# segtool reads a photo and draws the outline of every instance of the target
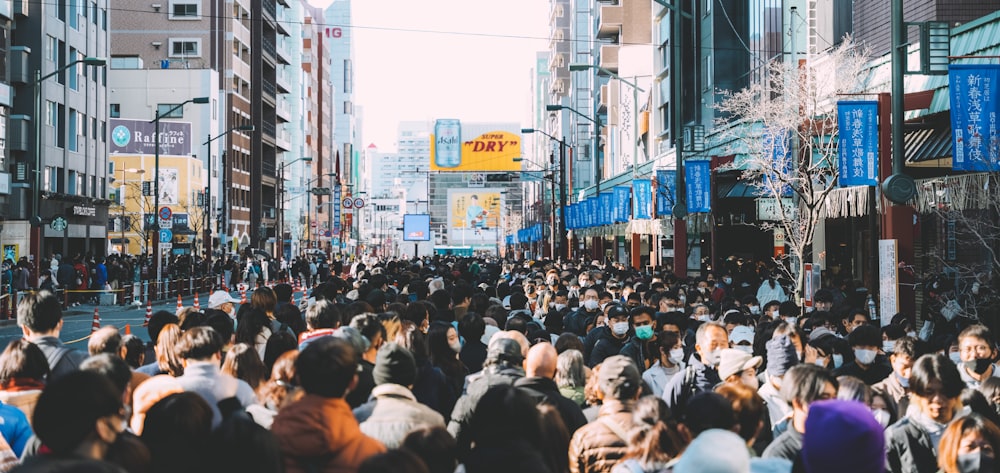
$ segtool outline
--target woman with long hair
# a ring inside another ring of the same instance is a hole
[[[226,354],[221,368],[221,372],[242,380],[246,382],[256,391],[267,378],[267,373],[263,363],[257,355],[256,351],[251,346],[244,343],[238,343],[231,348]]]
[[[251,296],[251,307],[263,310],[269,318],[274,318],[277,304],[277,298],[272,289],[265,286],[255,289]]]
[[[457,332],[453,326],[445,322],[437,321],[431,324],[428,330],[428,346],[431,360],[433,365],[441,370],[445,375],[453,393],[456,397],[462,394],[466,377],[468,373],[467,367],[460,361],[459,356],[461,345]]]
[[[170,376],[177,377],[183,375],[183,364],[181,359],[177,352],[176,348],[180,341],[182,333],[178,325],[170,323],[164,326],[160,331],[154,351],[156,355],[156,359],[160,372],[157,374],[169,374]]]
[[[672,416],[664,401],[654,396],[646,396],[641,398],[636,402],[633,412],[635,426],[629,434],[628,448],[621,462],[613,468],[612,473],[632,473],[638,471],[650,472],[662,470],[667,463],[680,454],[686,446],[677,430],[677,422]]]
[[[266,344],[272,333],[270,319],[264,309],[257,307],[253,307],[244,313],[237,326],[236,333],[236,343],[244,343],[255,348],[261,360],[263,360],[265,354]]]

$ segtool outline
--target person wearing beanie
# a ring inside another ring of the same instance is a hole
[[[759,388],[758,393],[765,402],[767,407],[771,426],[776,426],[783,420],[788,418],[791,413],[791,407],[781,395],[780,390],[783,383],[783,378],[787,371],[798,363],[794,344],[787,335],[777,335],[766,342],[767,360],[763,385]]]
[[[762,458],[782,458],[797,462],[801,453],[803,438],[806,428],[810,405],[817,401],[835,399],[839,385],[836,378],[827,370],[814,364],[802,364],[794,367],[783,376],[781,392],[784,398],[792,407],[792,416],[786,430],[775,438],[773,442],[763,451]]]
[[[639,370],[630,358],[620,355],[616,355],[606,359],[600,366],[598,373],[598,395],[603,400],[596,420],[578,429],[572,436],[569,447],[570,473],[586,473],[609,472],[624,457],[629,447],[629,434],[637,425],[633,417],[633,409],[640,394],[642,381]]]
[[[809,414],[805,424],[806,432],[802,441],[801,459],[806,473],[834,473],[841,472],[864,473],[880,473],[884,471],[886,459],[885,438],[882,427],[873,416],[871,409],[857,401],[830,400],[815,402],[809,408]]]
[[[371,400],[353,410],[354,418],[359,422],[362,433],[382,442],[389,449],[398,448],[409,432],[422,427],[445,427],[445,421],[442,415],[417,401],[411,390],[416,378],[417,370],[415,358],[409,350],[395,343],[385,344],[378,350],[373,375],[376,386],[371,393]]]

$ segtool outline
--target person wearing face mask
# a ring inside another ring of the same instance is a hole
[[[699,325],[695,339],[695,353],[691,357],[685,370],[673,377],[664,389],[662,398],[671,409],[682,410],[692,396],[701,392],[710,391],[721,382],[718,371],[721,355],[721,351],[729,346],[728,334],[722,324],[715,322],[707,322]]]
[[[1000,449],[1000,428],[986,418],[976,413],[971,413],[951,423],[943,435],[939,446],[938,465],[942,473],[984,473],[996,471],[998,463],[996,456]]]
[[[579,308],[575,311],[568,314],[564,317],[563,324],[564,330],[574,333],[581,337],[585,337],[587,333],[586,329],[588,324],[594,320],[600,312],[599,293],[594,288],[588,288],[583,293]]]
[[[208,303],[208,308],[218,310],[226,313],[234,322],[235,327],[236,313],[235,304],[239,304],[239,300],[232,297],[228,292],[221,290],[217,290],[210,295]]]
[[[651,367],[656,360],[657,356],[656,340],[658,329],[653,308],[646,306],[640,306],[630,310],[630,322],[634,334],[622,348],[618,354],[626,356],[633,360],[640,371],[645,371]]]
[[[872,326],[863,326],[854,330],[848,337],[848,341],[853,351],[855,359],[853,363],[847,363],[834,371],[835,376],[853,376],[860,379],[870,386],[883,380],[893,372],[888,359],[885,355],[879,354],[879,350],[881,346],[881,337],[880,330]]]
[[[657,335],[656,348],[658,357],[652,366],[643,373],[642,378],[651,387],[651,394],[658,397],[662,396],[664,388],[675,375],[684,369],[684,352],[678,332],[670,331],[662,331]]]
[[[753,353],[753,343],[755,335],[754,329],[748,326],[743,325],[739,325],[734,327],[730,333],[729,338],[732,348],[750,355]]]
[[[764,304],[761,312],[760,321],[775,321],[780,319],[780,313],[779,309],[780,305],[780,302],[772,300]]]
[[[959,412],[960,406],[959,398],[964,388],[958,369],[946,356],[938,354],[928,355],[918,358],[912,368],[910,379],[911,399],[911,406],[906,416],[888,428],[886,432],[887,446],[887,471],[894,473],[933,473],[938,471],[939,445],[946,429]]]
[[[992,362],[997,358],[997,352],[991,331],[983,325],[971,325],[963,330],[959,335],[958,340],[960,359],[959,372],[967,388],[978,389],[983,381],[992,377],[1000,377],[1000,368]]]
[[[781,458],[789,460],[795,463],[801,461],[804,435],[808,433],[806,425],[809,417],[809,408],[814,402],[835,399],[839,385],[837,379],[827,370],[811,364],[800,364],[791,369],[784,375],[781,390],[782,396],[792,407],[792,413],[788,428],[771,443],[763,452],[762,458]]]
[[[782,286],[776,282],[773,274],[767,274],[758,289],[756,295],[758,301],[777,301],[780,303],[788,300],[788,296]]]
[[[914,361],[923,355],[923,341],[910,337],[903,337],[896,341],[894,352],[889,356],[890,362],[894,373],[881,382],[872,385],[873,393],[880,395],[886,400],[888,410],[898,419],[907,412],[910,401],[910,388],[909,381]]]
[[[614,304],[609,307],[607,313],[607,325],[606,329],[601,331],[592,348],[588,362],[588,366],[592,367],[603,362],[606,358],[618,354],[628,341],[631,327],[630,324],[630,315],[627,309],[620,305]],[[648,318],[651,322],[652,317],[647,315]]]
[[[742,351],[733,349],[725,349],[721,351],[719,367],[718,369],[719,375],[725,384],[740,384],[755,390],[759,388],[757,376],[756,372],[762,363],[763,359],[761,357],[752,355]]]

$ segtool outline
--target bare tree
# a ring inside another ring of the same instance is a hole
[[[761,229],[783,231],[791,254],[776,259],[779,268],[796,283],[796,293],[802,297],[804,265],[810,253],[817,226],[824,217],[828,197],[837,184],[838,133],[836,103],[841,95],[865,91],[866,64],[870,55],[847,37],[840,45],[820,56],[810,57],[798,64],[790,64],[774,61],[764,66],[763,80],[740,91],[724,93],[724,98],[717,107],[723,117],[717,125],[724,140],[731,141],[734,154],[744,154],[746,158],[735,162],[731,167],[742,170],[741,180],[756,187],[759,196],[780,202],[783,197],[792,197],[793,206],[776,205],[779,221],[756,223]]]
[[[123,185],[125,192],[124,199],[118,207],[118,213],[117,218],[121,218],[123,212],[126,217],[124,220],[119,220],[119,225],[125,224],[124,230],[127,238],[130,234],[138,236],[135,240],[139,246],[138,254],[146,254],[148,249],[147,233],[145,229],[145,224],[143,212],[146,208],[147,204],[146,197],[142,195],[142,181],[126,181]],[[118,191],[121,192],[121,186]],[[118,230],[121,231],[120,225]]]

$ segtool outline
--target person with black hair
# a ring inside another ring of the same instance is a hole
[[[349,342],[335,337],[323,337],[312,342],[301,352],[295,364],[300,385],[306,394],[299,400],[283,408],[274,419],[272,429],[283,457],[286,473],[304,473],[312,471],[356,471],[363,461],[372,456],[387,451],[382,444],[362,433],[344,396],[358,383],[359,355]]]
[[[629,322],[632,335],[618,353],[627,356],[635,362],[640,371],[644,372],[652,366],[655,361],[659,358],[656,346],[658,329],[652,308],[647,306],[639,306],[630,310],[629,317]]]
[[[506,385],[499,385],[488,388],[471,418],[468,430],[468,444],[473,447],[467,451],[462,448],[463,442],[459,440],[459,457],[464,459],[465,470],[469,473],[494,473],[507,472],[536,473],[554,473],[555,456],[562,452],[545,450],[546,440],[542,433],[544,428],[539,411],[530,396],[522,390]]]
[[[377,351],[386,341],[386,330],[375,314],[369,313],[363,313],[353,317],[349,325],[364,337],[366,349],[360,353],[360,370],[357,384],[346,397],[347,401],[353,409],[367,401],[372,390],[375,386],[373,375]]]
[[[925,351],[924,342],[912,337],[903,337],[896,341],[893,352],[889,357],[893,373],[882,381],[871,386],[873,393],[880,395],[885,399],[893,419],[899,419],[907,412],[910,401],[910,391],[909,380],[911,375],[913,364]]]
[[[530,349],[524,363],[525,369],[525,377],[519,379],[514,382],[514,386],[524,390],[539,404],[546,404],[556,408],[569,434],[573,433],[587,422],[579,404],[563,396],[554,379],[556,375],[558,360],[558,355],[551,343],[539,343]]]
[[[87,357],[86,353],[69,347],[63,344],[59,337],[63,324],[63,315],[61,303],[55,295],[47,290],[24,295],[17,307],[17,322],[20,327],[24,337],[40,348],[49,363],[50,372],[48,376],[49,381],[76,370],[81,362]]]
[[[580,301],[580,307],[575,311],[568,314],[564,317],[563,324],[564,330],[574,333],[581,337],[587,336],[587,327],[593,324],[595,320],[601,313],[599,293],[594,287],[589,287],[581,294]]]
[[[486,391],[492,386],[500,384],[512,384],[525,375],[523,365],[527,348],[527,340],[517,332],[499,332],[490,342],[488,346],[487,357],[483,370],[475,377],[471,377],[464,394],[458,399],[451,413],[448,429],[458,440],[460,447],[468,440],[463,433]]]
[[[958,336],[958,341],[961,363],[959,367],[959,372],[967,388],[978,389],[983,381],[992,377],[1000,377],[1000,368],[993,362],[997,356],[996,345],[991,331],[984,325],[976,324],[965,328]]]
[[[630,324],[630,314],[626,308],[618,304],[611,304],[607,310],[607,327],[602,330],[595,340],[588,359],[588,366],[592,367],[603,362],[606,358],[620,353],[628,340],[631,329]],[[641,316],[643,321],[647,321],[651,324],[653,319],[647,314]]]
[[[147,411],[141,437],[151,453],[151,473],[170,473],[180,471],[198,473],[206,473],[210,471],[208,461],[210,457],[209,445],[211,436],[213,416],[211,406],[199,395],[189,392],[171,394],[158,401]]]
[[[783,458],[794,462],[798,460],[801,454],[803,438],[810,405],[814,402],[835,399],[839,385],[837,378],[827,370],[812,364],[801,364],[791,368],[782,378],[781,394],[784,399],[792,408],[792,414],[788,429],[775,438],[762,454],[763,458]]]
[[[482,316],[474,312],[470,312],[458,322],[458,332],[465,341],[459,354],[459,358],[466,367],[470,374],[481,371],[486,358],[487,346],[481,340],[485,332],[485,323]]]
[[[177,348],[178,355],[183,359],[184,373],[175,379],[185,391],[198,393],[207,401],[213,412],[213,428],[218,426],[222,420],[222,415],[217,405],[222,400],[235,397],[244,408],[257,403],[253,388],[244,381],[222,373],[220,369],[222,358],[223,341],[217,332],[209,327],[195,327],[183,333]]]
[[[959,370],[948,358],[940,354],[928,354],[917,359],[912,368],[909,380],[911,395],[911,407],[903,418],[891,426],[886,432],[886,442],[888,470],[893,473],[930,473],[938,471],[937,459],[939,443],[948,425],[956,416],[960,407],[959,398],[964,387]]]
[[[655,344],[656,356],[655,363],[642,373],[642,378],[650,388],[653,395],[659,398],[663,395],[664,388],[675,375],[684,370],[684,352],[679,333],[671,331],[663,331],[658,336]]]
[[[454,313],[455,320],[460,322],[467,312],[468,312],[473,294],[473,288],[465,283],[461,283],[454,286],[451,291],[451,298],[452,304],[451,308]]]
[[[19,408],[26,416],[30,423],[37,400],[45,386],[45,379],[49,372],[49,366],[44,354],[36,345],[25,339],[21,338],[10,341],[0,356],[0,402]]]
[[[430,473],[454,473],[457,465],[457,446],[455,440],[444,427],[422,427],[409,432],[403,440],[402,448],[411,451],[420,457],[428,467]]]
[[[834,376],[853,376],[863,381],[870,386],[883,380],[893,372],[887,357],[879,352],[882,344],[880,330],[874,326],[866,325],[853,330],[847,339],[854,353],[854,362],[845,364],[834,371]]]

